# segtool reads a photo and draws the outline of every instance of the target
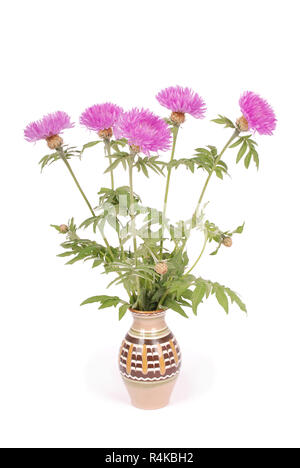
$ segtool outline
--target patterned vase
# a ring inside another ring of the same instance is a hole
[[[180,370],[181,362],[181,352],[176,340],[165,322],[165,317],[166,311],[160,311],[146,312],[131,310],[134,319],[133,324],[122,343],[119,356],[119,365],[121,374],[130,396],[133,406],[143,409],[156,409],[161,408],[167,405]]]

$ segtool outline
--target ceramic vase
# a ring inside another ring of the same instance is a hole
[[[133,405],[138,408],[143,409],[158,409],[167,405],[168,403],[179,373],[181,365],[181,353],[177,342],[173,334],[165,322],[165,317],[166,311],[155,311],[147,312],[131,310],[133,317],[133,323],[121,345],[119,357],[119,364],[120,372],[130,396]]]

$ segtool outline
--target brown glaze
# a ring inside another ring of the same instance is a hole
[[[165,310],[146,312],[148,311],[138,311],[132,310],[134,321],[121,346],[119,357],[119,365],[120,371],[131,397],[133,404],[141,408],[150,409],[149,404],[149,397],[152,402],[150,405],[153,409],[165,406],[167,397],[169,391],[169,397],[172,390],[181,366],[181,355],[179,346],[174,336],[165,323]],[[143,395],[147,395],[148,403],[143,403]],[[163,401],[160,401],[159,395],[162,395]],[[137,400],[134,396],[139,395]],[[161,387],[161,394],[158,388]],[[151,397],[155,394],[155,398]],[[166,384],[170,381],[169,385]]]

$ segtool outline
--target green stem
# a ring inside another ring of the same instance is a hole
[[[94,211],[86,196],[81,187],[69,163],[66,157],[62,148],[57,149],[59,150],[61,158],[65,164],[69,171],[76,185],[85,201],[93,217],[95,217],[96,216]]]
[[[168,198],[170,185],[170,181],[172,169],[173,168],[169,167],[167,176],[165,192],[164,200],[163,213],[162,221],[163,225],[162,232],[162,238],[160,246],[161,256],[163,255],[163,248],[164,228],[164,222],[166,215]],[[173,131],[173,142],[170,163],[174,160],[176,144],[178,135],[179,127],[180,126],[174,126]]]
[[[193,265],[184,276],[188,275],[197,265],[201,258],[205,250],[207,244],[208,238],[206,234],[204,244],[199,256]]]
[[[112,162],[111,151],[111,144],[109,139],[105,139],[104,141],[105,147],[105,152],[109,159],[109,164],[111,167]],[[121,257],[123,261],[124,259],[124,249],[121,237],[118,234],[118,238],[120,246],[121,252]],[[114,192],[114,177],[113,170],[110,171],[111,179],[111,188]],[[117,215],[116,218],[118,221]]]
[[[214,164],[206,180],[202,191],[199,200],[197,204],[196,209],[193,215],[193,220],[196,221],[198,213],[200,207],[206,191],[207,187],[214,172],[218,164],[227,148],[228,148],[234,139],[239,135],[240,131],[236,128],[233,134],[224,147],[216,159]]]
[[[108,139],[106,139],[105,142],[105,147],[106,153],[109,159],[109,165],[111,166],[112,163],[111,150],[110,140]],[[111,189],[114,190],[114,179],[113,170],[110,171],[111,179]]]
[[[130,210],[131,226],[133,238],[134,252],[135,260],[135,264],[137,267],[137,250],[136,231],[136,227],[134,209],[134,202],[133,181],[133,160],[134,156],[132,156],[132,157],[128,159],[129,169],[129,176],[130,196]]]
[[[57,151],[60,153],[60,156],[70,173],[75,183],[86,203],[93,217],[97,216],[96,215],[91,205],[81,187],[65,155],[63,148],[59,147]],[[115,258],[114,257],[107,239],[106,240],[105,234],[101,232],[103,239],[112,258],[113,259]]]
[[[133,179],[133,166],[135,154],[131,154],[133,155],[128,159],[129,171],[129,175],[130,197],[130,210],[131,226],[133,238],[134,253],[135,265],[137,268],[138,262],[137,251],[136,228],[135,216],[134,207],[134,202]],[[137,293],[137,308],[139,304],[140,288],[140,282],[138,277],[136,277]]]

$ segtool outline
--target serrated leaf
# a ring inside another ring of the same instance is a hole
[[[59,225],[55,225],[51,224],[50,226],[54,228],[54,229],[60,233],[61,233],[60,228],[60,226]]]
[[[236,230],[232,232],[234,233],[238,233],[239,234],[243,233],[244,228],[245,224],[246,223],[242,223],[244,224],[235,229]]]
[[[229,148],[234,148],[240,145],[244,140],[243,136],[242,138],[241,136],[237,141],[229,146]]]
[[[254,161],[256,165],[257,169],[259,169],[259,156],[256,150],[254,149],[256,148],[252,148],[252,153]]]
[[[110,297],[112,298],[108,298],[102,302],[102,303],[98,309],[100,310],[105,308],[112,307],[116,307],[119,303],[120,301],[118,297]]]
[[[167,307],[175,311],[181,315],[186,318],[188,318],[187,314],[184,311],[179,304],[175,301],[171,299],[167,299],[164,304]]]
[[[119,309],[119,320],[121,320],[123,318],[127,311],[130,306],[129,304],[123,304]]]
[[[84,301],[80,304],[81,306],[84,305],[97,302],[101,302],[103,297],[106,297],[104,296],[93,296],[89,298]]]
[[[102,140],[98,140],[96,141],[92,141],[87,143],[83,145],[81,153],[86,149],[94,146],[100,143],[101,141]]]
[[[203,282],[196,286],[196,287],[193,293],[192,298],[192,309],[194,314],[197,315],[197,309],[200,303],[201,303],[206,292],[206,284]]]
[[[226,292],[230,298],[232,303],[234,302],[238,305],[241,310],[247,313],[247,309],[245,304],[244,304],[240,298],[235,292],[228,288],[225,288]]]
[[[244,163],[245,166],[248,170],[251,161],[252,155],[252,154],[251,150],[250,150],[245,158]]]
[[[248,144],[247,146],[247,144],[245,140],[241,147],[239,151],[236,159],[236,163],[237,163],[241,160],[245,153],[247,149]]]
[[[219,303],[224,309],[227,315],[229,312],[229,308],[228,299],[224,291],[224,288],[219,285],[214,287],[216,288],[215,289],[216,297]]]

